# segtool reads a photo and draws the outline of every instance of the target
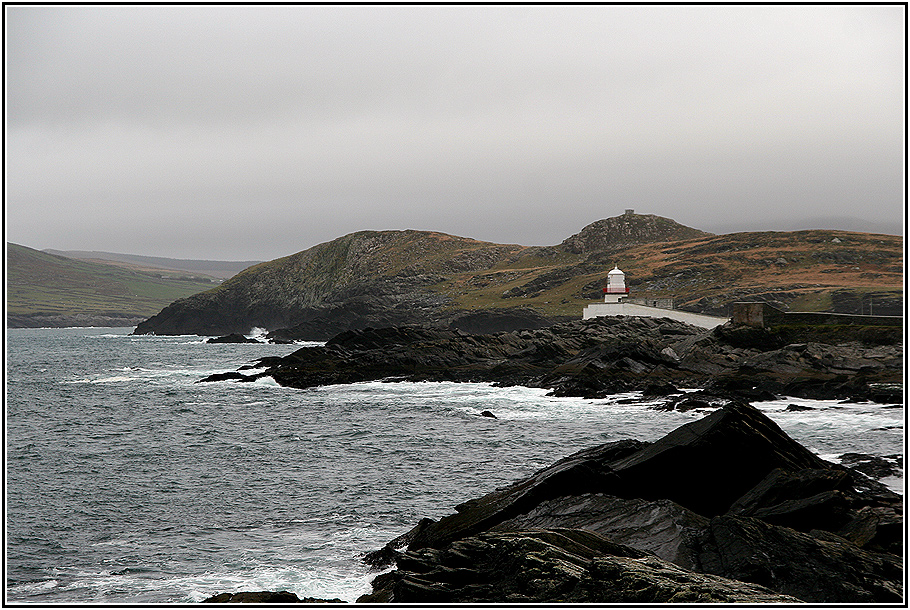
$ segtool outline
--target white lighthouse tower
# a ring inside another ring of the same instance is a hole
[[[625,277],[623,272],[614,265],[614,269],[609,272],[607,278],[607,285],[604,290],[604,303],[621,303],[629,293],[629,289],[625,284]]]
[[[603,289],[604,297],[603,302],[593,303],[586,306],[582,313],[582,318],[587,319],[606,316],[630,316],[674,319],[705,328],[713,328],[727,322],[727,318],[711,316],[673,309],[668,309],[631,302],[627,298],[630,292],[625,282],[625,274],[615,266],[607,275],[607,286]]]

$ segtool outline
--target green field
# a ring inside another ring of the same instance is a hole
[[[157,313],[164,307],[176,300],[217,286],[211,279],[188,274],[182,277],[175,277],[173,272],[135,271],[115,266],[71,259],[8,243],[7,247],[6,268],[7,310],[8,322],[31,316],[107,316],[129,318],[147,318]]]

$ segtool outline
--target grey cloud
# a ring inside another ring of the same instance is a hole
[[[758,231],[817,216],[854,216],[899,227],[903,208],[903,6],[504,6],[154,6],[7,7],[7,238],[36,247],[113,250],[192,258],[273,258],[354,230],[396,228],[432,229],[489,240],[531,244],[557,243],[583,225],[631,207],[705,229],[738,223]],[[142,241],[118,237],[116,217],[122,226],[144,226]],[[259,244],[253,235],[266,226],[270,236]]]

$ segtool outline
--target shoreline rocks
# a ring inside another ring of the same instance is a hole
[[[509,603],[513,604],[568,603],[800,603],[800,599],[775,593],[763,587],[706,574],[698,574],[678,567],[656,556],[613,542],[595,533],[577,529],[550,529],[543,530],[481,534],[454,542],[444,550],[426,549],[399,555],[399,569],[374,579],[374,592],[359,598],[357,603]]]
[[[762,329],[740,328],[727,324],[711,331],[668,319],[624,317],[607,317],[563,323],[543,328],[475,335],[455,329],[415,326],[372,328],[340,333],[321,346],[302,348],[282,358],[270,357],[258,361],[266,369],[256,375],[273,377],[280,385],[299,388],[393,378],[408,381],[467,381],[549,388],[553,396],[600,398],[613,393],[640,390],[671,398],[678,387],[702,387],[707,396],[686,396],[672,405],[678,409],[699,408],[687,399],[718,399],[768,400],[780,395],[820,399],[870,400],[893,403],[902,401],[903,377],[903,346],[899,344],[867,345],[854,340],[836,345],[815,342],[785,343],[780,334]]]
[[[668,602],[827,603],[897,603],[903,600],[903,498],[855,470],[824,461],[787,436],[775,423],[749,404],[732,403],[651,443],[625,440],[581,450],[524,479],[455,507],[455,513],[437,520],[424,519],[414,528],[363,559],[374,566],[395,564],[395,570],[375,578],[372,592],[357,602],[426,603],[664,603]]]
[[[307,597],[301,599],[296,594],[286,591],[275,592],[265,591],[255,592],[223,593],[215,595],[201,601],[200,603],[240,603],[273,604],[309,603],[342,604],[346,602],[337,598],[331,600]]]
[[[261,341],[251,338],[250,338],[238,333],[232,333],[227,335],[218,337],[210,338],[206,340],[206,343],[262,343]]]
[[[358,599],[363,603],[667,603],[900,603],[903,599],[903,499],[861,472],[888,475],[895,460],[845,454],[840,465],[826,462],[789,437],[748,401],[773,399],[780,395],[886,403],[888,409],[903,400],[903,347],[898,341],[868,342],[846,334],[837,346],[803,332],[798,343],[777,332],[724,326],[710,331],[668,319],[597,318],[536,329],[473,336],[453,328],[405,326],[343,332],[321,346],[302,348],[286,356],[258,359],[254,374],[220,373],[203,380],[251,381],[269,375],[282,385],[297,388],[385,379],[413,381],[467,381],[549,388],[551,395],[595,398],[636,389],[658,403],[656,410],[715,410],[651,443],[628,439],[579,451],[526,478],[455,507],[455,513],[436,520],[422,518],[414,528],[363,558],[373,567],[396,566],[373,581],[373,592]],[[684,394],[679,388],[703,388]]]

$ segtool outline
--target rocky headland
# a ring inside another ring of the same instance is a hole
[[[835,398],[900,403],[903,397],[903,359],[902,330],[894,327],[802,327],[767,329],[725,325],[709,330],[672,320],[636,317],[604,317],[563,323],[544,328],[476,335],[454,329],[414,326],[371,328],[341,333],[321,346],[302,348],[284,357],[265,357],[239,371],[214,375],[202,381],[251,381],[267,375],[283,386],[299,388],[377,380],[486,382],[548,388],[554,395],[596,398],[619,392],[638,390],[667,397],[667,408],[683,408],[693,400],[711,401],[717,398],[760,399],[783,395],[822,399]],[[683,395],[677,388],[702,388],[699,393]]]
[[[324,341],[343,331],[403,325],[430,325],[475,333],[535,329],[578,318],[585,305],[600,299],[608,271],[619,264],[635,298],[672,300],[679,310],[729,317],[731,304],[736,301],[765,301],[783,310],[900,315],[903,310],[903,243],[901,237],[827,230],[741,233],[716,236],[656,215],[630,213],[594,222],[552,247],[493,243],[428,231],[359,231],[288,256],[250,267],[214,289],[175,301],[136,327],[135,334],[192,334],[218,336],[264,328],[278,339]]]

